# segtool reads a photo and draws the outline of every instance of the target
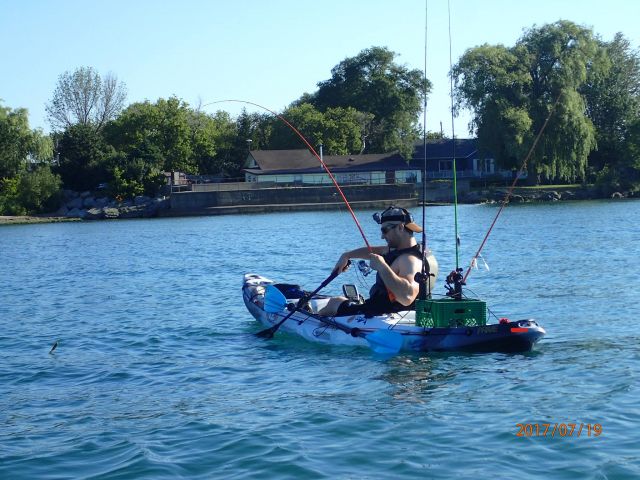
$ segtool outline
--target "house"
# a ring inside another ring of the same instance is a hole
[[[511,171],[498,171],[493,158],[488,157],[479,153],[476,139],[458,139],[454,141],[450,139],[437,139],[435,140],[428,140],[426,145],[427,171],[427,179],[447,179],[453,177],[453,160],[455,151],[457,177],[467,179],[481,178],[498,175],[511,178]],[[412,168],[418,168],[421,172],[424,168],[425,149],[424,142],[420,141],[416,143],[411,161],[409,163]]]
[[[245,171],[245,182],[270,182],[276,184],[311,185],[333,184],[331,180],[319,161],[309,150],[303,149],[295,150],[263,150],[251,151],[247,160],[247,167]],[[323,156],[323,160],[339,184],[378,184],[401,183],[416,183],[420,177],[419,169],[409,166],[404,158],[395,152],[388,154],[332,155]]]
[[[368,184],[421,183],[424,166],[424,145],[421,141],[416,143],[412,158],[408,161],[398,153],[350,155],[327,155],[322,158],[339,184]],[[316,157],[308,149],[294,150],[260,150],[250,151],[244,172],[246,182],[267,182],[271,184],[314,185],[331,184],[331,180]],[[479,154],[476,139],[446,139],[428,141],[426,150],[427,166],[426,179],[447,179],[453,177],[453,159],[455,151],[457,173],[458,179],[472,179],[498,175],[511,178],[512,171],[497,172],[494,159]]]

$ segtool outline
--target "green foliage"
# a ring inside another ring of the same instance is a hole
[[[635,130],[640,120],[640,56],[638,52],[631,49],[629,41],[618,33],[612,42],[601,42],[600,54],[589,70],[588,80],[582,90],[587,101],[587,114],[596,128],[597,149],[590,154],[589,161],[592,174],[600,185],[608,184],[613,190],[628,188],[638,180],[638,168],[637,164],[640,160],[638,138]]]
[[[105,131],[106,138],[116,150],[125,154],[127,158],[140,158],[165,171],[175,170],[193,174],[198,173],[198,163],[194,154],[194,147],[199,141],[198,148],[203,155],[211,155],[214,151],[214,146],[203,141],[203,122],[206,128],[206,115],[194,113],[187,104],[173,96],[166,100],[161,98],[154,104],[147,101],[133,104],[126,108],[119,117],[108,125]]]
[[[0,178],[8,178],[13,177],[25,170],[28,161],[37,162],[46,162],[52,159],[52,141],[39,130],[30,130],[28,122],[27,109],[13,109],[0,105]]]
[[[130,196],[143,192],[148,195],[154,195],[160,185],[164,182],[163,171],[179,171],[191,174],[221,174],[238,168],[230,158],[236,138],[236,126],[227,113],[221,111],[212,116],[191,108],[184,102],[175,97],[160,99],[154,103],[147,101],[130,105],[119,117],[105,128],[106,139],[118,153],[112,159],[110,166],[112,190],[119,195]]]
[[[29,130],[27,111],[23,109],[11,109],[0,105],[0,215],[21,215],[38,212],[55,206],[60,185],[60,178],[52,174],[47,162],[52,159],[52,141],[39,130]]]
[[[108,161],[114,150],[105,142],[103,135],[90,126],[78,124],[70,127],[61,135],[58,144],[59,163],[55,170],[61,177],[65,188],[78,191],[95,189],[97,185],[108,178]]]
[[[218,165],[218,170],[209,173],[220,173],[230,178],[242,178],[242,170],[245,166],[248,154],[250,149],[265,149],[274,148],[270,142],[274,126],[279,121],[269,114],[249,113],[244,109],[233,124],[221,123],[220,135],[218,142],[220,146],[217,157]]]
[[[194,158],[196,159],[198,171],[202,174],[217,175],[230,174],[235,177],[237,164],[229,156],[237,139],[237,133],[236,122],[231,119],[230,115],[226,112],[219,111],[212,115],[207,115],[201,112],[194,112],[192,122],[193,130],[192,137]],[[243,148],[246,157],[246,142]]]
[[[313,95],[306,95],[304,100],[312,104],[319,110],[326,113],[330,108],[351,108],[368,115],[361,117],[361,136],[367,139],[362,152],[369,153],[381,153],[397,150],[404,154],[411,154],[415,140],[420,136],[417,127],[417,120],[422,107],[424,96],[429,93],[431,86],[430,82],[425,82],[422,72],[418,70],[411,70],[394,62],[397,53],[381,47],[373,47],[364,50],[354,57],[345,59],[332,69],[332,78],[318,84],[319,90]]]
[[[309,103],[299,105],[290,107],[283,112],[282,116],[301,133],[315,149],[323,141],[322,129],[323,118],[323,114],[315,108]],[[270,140],[270,147],[273,149],[287,149],[306,148],[299,138],[291,128],[279,119],[274,119],[272,134]]]
[[[111,181],[109,183],[109,193],[115,198],[132,198],[139,195],[148,194],[155,194],[160,186],[164,183],[164,174],[158,170],[147,170],[148,165],[141,159],[124,160],[121,165],[113,165]]]
[[[356,152],[363,152],[364,125],[371,120],[372,115],[362,113],[350,107],[346,108],[339,107],[329,108],[323,113],[307,102],[289,107],[283,114],[284,118],[298,130],[317,151],[322,143],[325,153],[333,155],[345,155]],[[279,120],[273,122],[271,137],[269,144],[272,149],[292,149],[305,147],[300,138],[283,122]]]
[[[27,215],[27,209],[21,204],[19,187],[20,183],[20,177],[15,177],[13,178],[4,178],[0,179],[0,215]]]
[[[24,171],[14,178],[6,178],[0,181],[0,215],[22,215],[52,211],[58,207],[60,202],[60,190],[61,182],[60,177],[52,173],[49,165],[41,165],[30,171]]]
[[[557,101],[556,106],[541,140],[529,161],[529,178],[535,180],[555,180],[572,181],[585,179],[588,155],[595,147],[595,130],[591,121],[585,116],[586,104],[580,90],[587,80],[587,66],[592,64],[597,57],[597,43],[592,31],[567,21],[559,22],[528,30],[513,48],[485,45],[468,50],[451,71],[456,81],[457,108],[471,108],[475,115],[469,130],[476,131],[481,149],[492,153],[502,168],[514,168],[521,163]]]

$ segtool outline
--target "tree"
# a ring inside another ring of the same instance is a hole
[[[60,178],[52,174],[48,164],[52,158],[52,144],[51,139],[39,130],[30,130],[28,122],[27,109],[13,109],[0,105],[0,215],[22,215],[41,211],[54,206],[60,186]]]
[[[371,121],[372,115],[359,112],[352,107],[344,108],[340,107],[329,108],[323,113],[318,110],[308,103],[293,105],[285,110],[282,116],[298,130],[317,151],[319,144],[323,144],[324,152],[331,155],[345,155],[353,153],[362,152],[364,140],[364,125]],[[284,149],[305,148],[304,143],[292,129],[279,119],[273,118],[272,133],[269,147],[277,149]]]
[[[219,172],[230,178],[241,178],[250,149],[263,149],[272,148],[270,141],[274,118],[269,114],[249,113],[244,109],[231,125],[225,123],[221,125],[220,136],[218,141],[219,147],[217,157]],[[216,112],[216,118],[220,118],[223,112]],[[225,118],[229,118],[225,112]]]
[[[566,21],[559,22],[528,30],[513,48],[486,45],[468,50],[453,69],[452,74],[456,80],[456,99],[458,107],[470,108],[474,113],[471,130],[476,129],[481,147],[492,153],[503,168],[514,168],[521,162],[548,117],[550,119],[543,136],[528,162],[529,177],[532,182],[555,180],[573,181],[585,179],[588,155],[595,146],[595,131],[592,123],[585,115],[586,103],[579,90],[587,80],[587,66],[593,62],[597,54],[597,42],[591,30]],[[555,104],[555,111],[549,115]]]
[[[190,115],[190,122],[192,130],[191,137],[193,155],[197,164],[198,171],[203,174],[223,175],[230,167],[226,153],[231,150],[235,135],[236,125],[227,112],[218,111],[211,116],[200,111],[193,111]]]
[[[106,181],[109,177],[108,170],[108,161],[114,150],[106,143],[102,134],[89,125],[77,124],[67,128],[61,136],[58,142],[57,152],[59,157],[58,164],[55,170],[61,176],[65,188],[78,191],[95,189],[99,183]]]
[[[318,83],[319,90],[314,94],[303,97],[323,113],[330,108],[351,108],[368,115],[360,120],[371,119],[361,126],[361,131],[366,137],[364,153],[381,153],[397,150],[406,155],[410,155],[413,150],[413,145],[419,136],[417,125],[419,114],[422,108],[424,96],[428,94],[431,88],[431,82],[425,82],[421,70],[411,70],[394,62],[396,53],[382,47],[374,47],[364,50],[354,57],[345,59],[332,69],[331,79]]]
[[[522,63],[515,52],[501,45],[494,46],[485,44],[466,51],[457,64],[453,67],[452,74],[456,79],[455,99],[457,109],[466,108],[473,110],[474,115],[469,126],[469,132],[477,134],[480,149],[492,153],[499,164],[504,168],[516,168],[517,161],[525,147],[524,143],[533,123],[529,113],[529,100],[528,93],[531,88],[531,79],[526,64]]]
[[[186,103],[175,97],[167,99],[158,99],[154,105],[148,101],[132,104],[123,111],[118,118],[109,124],[105,132],[107,140],[116,150],[124,153],[127,157],[132,158],[138,156],[154,163],[156,167],[168,171],[174,170],[194,174],[198,172],[197,163],[193,155],[192,134],[193,124],[193,112]]]
[[[587,114],[596,128],[597,148],[589,156],[590,168],[596,178],[611,183],[617,183],[613,188],[623,188],[629,185],[632,180],[637,179],[637,172],[633,165],[639,159],[634,154],[635,126],[640,119],[640,56],[638,52],[631,49],[629,41],[619,32],[611,42],[600,42],[600,55],[590,68],[588,80],[582,90],[587,101]]]
[[[323,142],[322,128],[323,118],[323,114],[312,105],[307,103],[290,107],[284,110],[282,116],[302,134],[311,145],[317,148],[319,144]],[[278,118],[273,118],[273,128],[270,140],[270,149],[295,149],[306,148],[303,141],[300,138],[291,128]]]
[[[0,179],[13,177],[27,168],[27,162],[36,163],[49,162],[52,157],[52,144],[50,139],[39,130],[31,130],[29,126],[27,109],[14,109],[0,105]]]
[[[64,130],[76,124],[91,126],[94,130],[99,131],[122,110],[126,96],[126,88],[124,84],[118,81],[116,76],[110,73],[103,78],[91,67],[80,67],[72,73],[67,71],[60,76],[51,102],[45,106],[51,126],[55,130]]]

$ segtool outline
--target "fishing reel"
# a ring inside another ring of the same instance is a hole
[[[363,276],[365,277],[369,275],[372,271],[372,269],[369,265],[365,260],[359,260],[357,264],[358,269]]]
[[[462,274],[463,270],[462,268],[457,268],[448,275],[447,274],[445,287],[447,291],[446,295],[456,300],[462,300],[462,286],[465,285]]]

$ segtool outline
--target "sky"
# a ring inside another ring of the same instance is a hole
[[[451,137],[452,126],[449,89],[450,49],[454,65],[465,50],[486,43],[513,46],[526,29],[564,19],[588,27],[604,40],[610,41],[617,32],[622,32],[636,50],[640,45],[640,2],[633,0],[511,0],[450,0],[452,42],[450,47],[447,0],[427,0],[425,13],[425,0],[179,0],[115,0],[94,2],[85,0],[0,0],[0,98],[4,107],[28,109],[30,126],[50,132],[44,105],[51,100],[59,75],[89,65],[102,75],[112,73],[127,86],[127,103],[176,96],[193,106],[202,104],[205,111],[225,110],[235,117],[244,106],[237,103],[209,103],[232,98],[249,101],[279,112],[306,92],[315,92],[318,82],[331,78],[331,69],[343,60],[373,46],[384,46],[399,54],[395,61],[413,69],[425,70],[425,16],[426,20],[426,73],[434,86],[427,105],[427,130],[440,131]],[[469,112],[465,112],[452,123],[457,137],[468,137]],[[247,104],[247,112],[264,111]]]

